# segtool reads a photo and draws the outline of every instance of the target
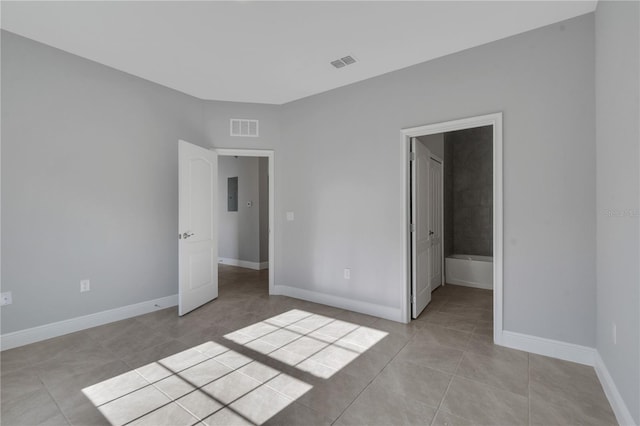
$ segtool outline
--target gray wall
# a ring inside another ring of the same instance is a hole
[[[1,309],[2,334],[14,331],[175,294],[177,289],[178,175],[178,138],[201,143],[203,139],[202,103],[197,99],[3,31],[2,42],[2,291],[13,291],[13,304]],[[79,281],[90,278],[92,291],[80,294]]]
[[[445,182],[445,191],[450,192],[451,204],[445,212],[451,227],[453,253],[489,256],[493,255],[493,132],[492,126],[475,128],[446,133],[444,137],[445,143],[451,146],[450,156],[446,161],[445,167],[449,168],[449,175]]]
[[[509,330],[591,346],[595,345],[595,195],[593,15],[588,15],[405,69],[281,106],[219,102],[200,102],[133,77],[13,36],[3,41],[2,62],[3,98],[2,213],[3,289],[16,291],[13,309],[2,308],[3,333],[177,292],[177,138],[181,138],[210,147],[275,149],[275,283],[400,309],[402,290],[402,187],[400,129],[414,126],[499,111],[504,111],[505,247],[505,328]],[[260,138],[229,138],[229,118],[260,119]],[[91,277],[94,290],[80,299],[78,280]],[[353,268],[350,282],[341,278],[344,267]],[[285,222],[285,211],[295,211],[296,221]]]
[[[595,209],[594,76],[593,15],[587,15],[291,103],[283,106],[280,174],[289,178],[277,184],[279,210],[296,211],[296,221],[283,223],[276,255],[288,266],[277,270],[277,283],[392,307],[401,307],[403,262],[402,187],[400,129],[499,111],[504,111],[504,326],[508,330],[589,346],[595,345]],[[352,268],[352,279],[347,282],[341,278],[344,267]]]
[[[445,257],[455,254],[453,244],[453,193],[452,189],[453,175],[453,168],[451,164],[451,160],[453,157],[452,144],[444,144],[444,164],[443,185],[444,187],[443,194],[444,216],[443,214],[444,230],[443,251]]]
[[[218,249],[220,257],[257,263],[261,261],[261,246],[260,213],[263,208],[260,202],[260,187],[259,162],[257,157],[244,157],[220,156],[218,164],[219,187],[218,196],[219,200],[218,205],[219,218],[218,225]],[[238,210],[233,212],[227,211],[227,181],[228,177],[238,177]],[[251,207],[247,206],[248,201],[252,203]],[[268,212],[268,206],[264,207]]]
[[[640,257],[640,163],[639,97],[640,53],[640,7],[638,2],[619,2],[599,1],[596,12],[596,139],[597,161],[597,348],[629,410],[634,418],[636,424],[640,424],[640,298],[638,261]],[[617,327],[617,344],[613,344],[612,333],[613,322]]]
[[[177,250],[178,140],[183,139],[207,147],[276,149],[280,146],[279,106],[200,100],[147,81],[7,32],[2,32],[2,291],[13,291],[14,304],[1,310],[2,334],[176,294],[178,273]],[[260,138],[233,138],[229,136],[229,119],[233,118],[260,118]],[[91,279],[92,292],[79,294],[80,279]]]

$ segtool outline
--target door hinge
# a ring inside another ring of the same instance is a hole
[[[415,152],[410,152],[409,157],[409,161],[415,161],[416,157],[416,156]]]
[[[411,233],[415,232],[415,224],[410,224],[410,232],[413,232]]]

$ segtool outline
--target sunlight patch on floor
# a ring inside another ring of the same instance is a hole
[[[375,329],[296,309],[284,313],[225,335],[224,337],[234,342],[321,378],[328,379],[336,373],[384,338],[388,333]]]
[[[210,341],[200,345],[83,389],[85,395],[113,425],[169,425],[201,423],[207,425],[260,425],[310,390],[312,386],[217,343]]]

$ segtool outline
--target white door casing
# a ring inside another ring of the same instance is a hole
[[[179,140],[179,147],[179,253],[179,316],[183,315],[218,297],[217,230],[216,202],[217,196],[217,154],[213,151]]]
[[[410,233],[405,231],[410,228],[411,215],[410,202],[411,193],[410,189],[411,177],[407,160],[410,152],[411,138],[485,126],[492,126],[493,130],[493,258],[493,291],[493,321],[494,325],[493,342],[499,345],[503,344],[503,228],[504,224],[503,212],[503,116],[501,112],[424,125],[400,130],[400,137],[402,156],[400,156],[402,176],[401,185],[402,194],[401,199],[402,234],[403,248],[402,257],[406,266],[402,277],[406,285],[402,287],[401,310],[401,318],[406,322],[411,321],[412,307],[409,296],[412,290],[411,271],[411,248]]]
[[[429,190],[427,195],[429,206],[429,233],[430,237],[429,254],[429,276],[430,290],[432,291],[443,283],[443,170],[442,161],[433,155],[431,155],[430,160]]]
[[[428,191],[430,183],[431,155],[430,151],[415,138],[411,139],[411,150],[414,155],[411,168],[412,190],[412,210],[411,214],[412,222],[411,242],[412,246],[412,314],[413,318],[417,318],[431,300],[430,272],[431,268],[431,256],[430,211]]]

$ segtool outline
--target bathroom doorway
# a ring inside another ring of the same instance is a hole
[[[477,305],[477,319],[493,329],[494,342],[500,343],[502,327],[502,117],[500,113],[402,130],[403,149],[406,155],[405,169],[405,250],[407,286],[403,306],[406,321],[417,318],[429,297],[420,292],[421,285],[428,281],[429,291],[438,296],[433,303],[444,303],[445,295],[451,309],[456,309],[454,297],[460,297],[460,311],[469,316],[469,309],[464,310],[462,300],[470,307]],[[417,159],[422,155],[443,171],[443,185],[439,185],[437,177],[420,169],[439,169]],[[420,245],[440,247],[427,257],[421,255]],[[433,203],[441,205],[440,213],[434,212]],[[440,278],[439,282],[428,279],[434,276]],[[423,211],[432,211],[430,216]],[[440,220],[440,229],[435,218]]]

